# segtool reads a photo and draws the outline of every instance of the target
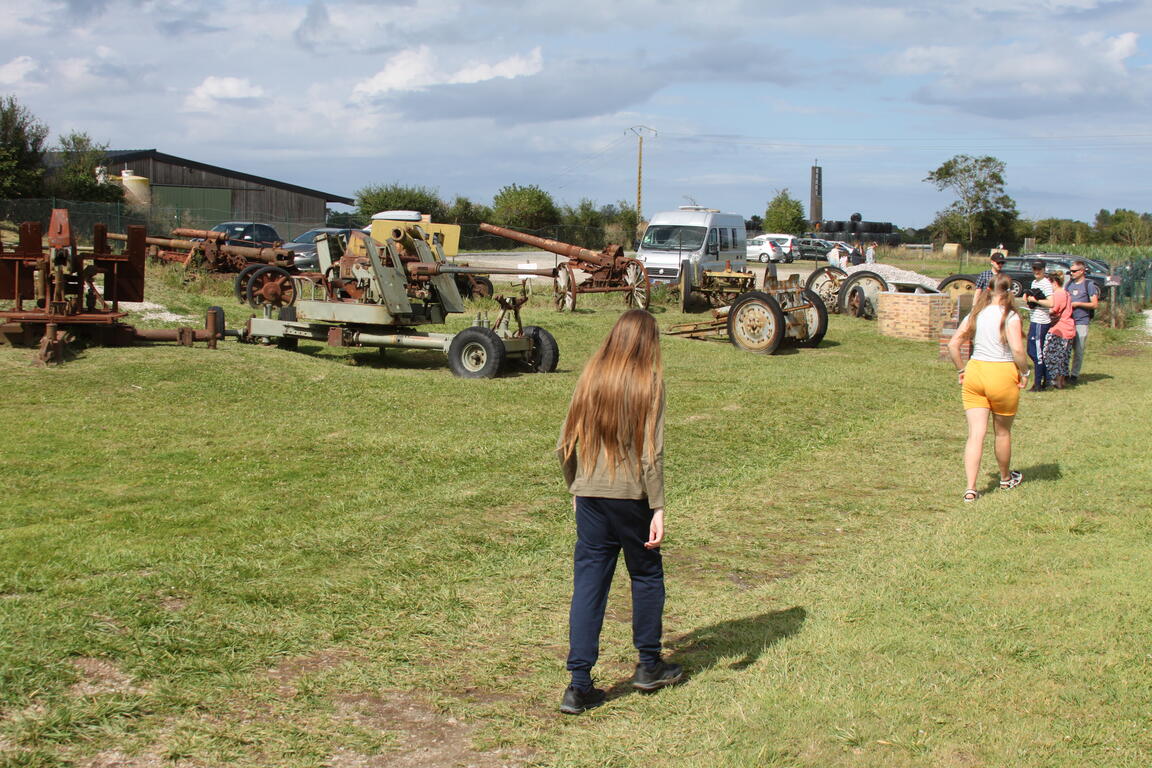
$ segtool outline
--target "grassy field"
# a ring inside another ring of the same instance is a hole
[[[666,338],[668,515],[666,635],[670,657],[688,668],[688,682],[651,696],[632,694],[628,591],[620,578],[610,600],[598,680],[612,692],[608,705],[575,719],[556,712],[563,686],[573,522],[551,447],[579,369],[619,313],[616,300],[603,297],[572,316],[553,313],[538,299],[525,318],[552,330],[562,351],[556,374],[456,380],[439,354],[418,352],[367,353],[303,344],[299,353],[226,342],[214,351],[174,347],[89,349],[60,369],[35,369],[28,350],[0,349],[3,500],[0,504],[0,766],[715,766],[1147,766],[1152,755],[1150,540],[1149,353],[1144,334],[1094,327],[1081,386],[1064,392],[1025,394],[1015,432],[1021,488],[961,503],[964,424],[952,367],[937,360],[935,345],[879,337],[875,324],[834,315],[823,345],[762,358],[722,344]],[[244,318],[218,278],[185,283],[177,270],[158,270],[149,285],[149,299],[191,316],[222,303],[233,326]],[[687,319],[669,308],[655,308],[662,325]],[[992,460],[986,456],[983,491],[996,485]]]

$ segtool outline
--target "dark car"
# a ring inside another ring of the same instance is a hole
[[[295,266],[299,271],[310,272],[319,270],[316,240],[321,235],[333,234],[339,236],[346,244],[352,229],[345,228],[322,227],[309,230],[286,242],[280,247],[293,253]]]
[[[223,222],[212,227],[211,231],[226,233],[226,244],[247,247],[274,247],[279,245],[284,241],[274,228],[266,224],[251,222]]]
[[[1084,261],[1086,268],[1086,278],[1095,283],[1103,295],[1109,271],[1101,268],[1101,263],[1091,259],[1086,259],[1070,254],[1038,253],[1007,257],[1002,272],[1012,278],[1012,287],[1015,295],[1020,296],[1029,288],[1034,277],[1031,264],[1035,261],[1043,261],[1046,265],[1046,271],[1062,271],[1067,279],[1069,269],[1074,261]]]
[[[817,238],[799,238],[796,242],[798,250],[798,257],[801,259],[812,259],[817,261],[821,261],[825,260],[828,252],[834,247],[831,242]]]

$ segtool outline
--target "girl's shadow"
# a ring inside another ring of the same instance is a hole
[[[801,607],[796,607],[723,622],[698,629],[680,637],[671,639],[668,645],[673,649],[666,659],[671,663],[681,664],[685,670],[685,677],[702,672],[715,666],[723,660],[737,659],[726,664],[732,670],[743,670],[755,662],[764,651],[779,641],[799,632],[806,618],[806,611]],[[619,698],[635,692],[630,679],[616,683],[607,692],[607,699]]]

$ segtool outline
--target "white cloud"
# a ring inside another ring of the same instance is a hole
[[[188,111],[210,111],[222,105],[251,106],[264,99],[265,93],[261,87],[243,78],[209,76],[188,95],[184,102],[184,108]]]
[[[406,50],[394,55],[382,69],[371,77],[356,84],[353,90],[354,95],[362,99],[394,92],[415,91],[438,85],[478,83],[496,79],[510,79],[537,74],[543,69],[543,59],[541,49],[537,46],[526,56],[515,55],[493,62],[473,61],[456,68],[445,67],[439,55],[426,45],[422,45],[417,48]]]
[[[19,56],[0,66],[0,85],[10,86],[19,84],[24,81],[27,76],[38,69],[37,61],[29,56]]]

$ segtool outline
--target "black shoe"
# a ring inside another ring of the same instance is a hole
[[[1078,381],[1078,376],[1069,376],[1068,378],[1068,382],[1072,384],[1076,384]]]
[[[603,704],[606,698],[605,691],[596,688],[580,689],[570,686],[565,690],[560,708],[561,713],[576,715],[585,711]]]
[[[684,671],[680,665],[660,661],[656,666],[648,668],[638,663],[632,683],[635,688],[644,691],[653,691],[665,686],[677,683],[681,680]]]

